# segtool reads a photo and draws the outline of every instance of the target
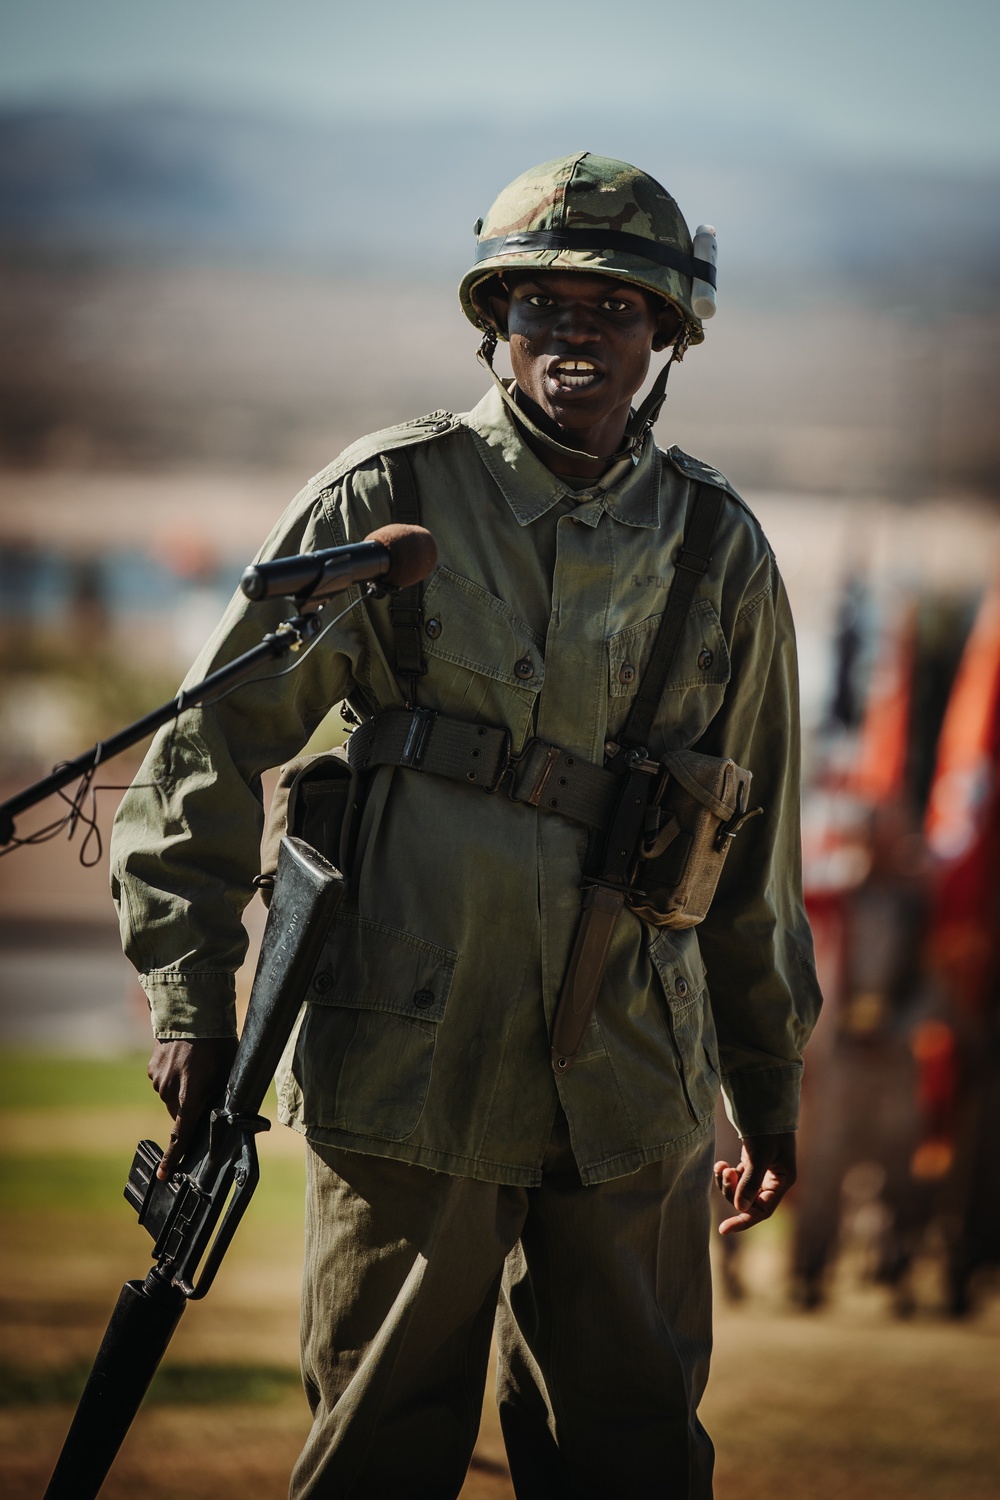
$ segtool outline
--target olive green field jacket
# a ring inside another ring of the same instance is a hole
[[[563,1106],[583,1183],[607,1181],[683,1148],[710,1129],[720,1081],[741,1133],[781,1132],[795,1128],[802,1052],[820,1003],[800,882],[797,683],[793,625],[773,555],[756,521],[718,472],[648,440],[638,463],[606,488],[570,490],[532,452],[494,390],[468,415],[438,413],[361,440],[304,488],[260,551],[262,560],[356,541],[393,520],[383,455],[404,446],[440,561],[425,585],[425,675],[418,680],[417,702],[466,721],[507,727],[516,753],[536,735],[596,764],[624,722],[653,645],[695,484],[717,485],[727,493],[709,572],[700,583],[657,720],[650,753],[689,747],[733,759],[753,772],[752,803],[765,809],[735,837],[710,914],[698,929],[658,931],[627,910],[618,925],[595,1017],[573,1069],[555,1078],[547,1035],[576,926],[587,834],[578,824],[477,788],[397,766],[371,773],[350,893],[335,920],[279,1077],[281,1117],[313,1140],[501,1183],[535,1185],[558,1103]],[[261,773],[297,755],[327,711],[348,694],[372,708],[403,705],[405,691],[396,677],[387,600],[360,602],[290,672],[278,667],[159,733],[115,821],[112,877],[126,952],[141,974],[158,1038],[220,1037],[235,1030],[234,976],[247,950],[241,912],[253,894],[262,824]],[[193,682],[248,648],[293,611],[284,599],[253,604],[238,594],[190,673]],[[326,608],[328,618],[352,602],[347,594]]]

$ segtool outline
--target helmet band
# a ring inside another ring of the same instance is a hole
[[[717,284],[716,267],[709,261],[692,256],[672,246],[645,237],[608,229],[562,229],[518,232],[477,242],[476,263],[511,253],[529,253],[535,251],[617,251],[635,256],[705,281],[714,288]],[[602,273],[613,275],[613,270]]]

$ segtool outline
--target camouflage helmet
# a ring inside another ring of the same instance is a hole
[[[583,152],[535,166],[506,187],[477,226],[477,262],[461,281],[459,295],[465,314],[476,327],[499,333],[489,307],[490,282],[505,269],[576,270],[607,275],[639,285],[673,304],[683,318],[685,345],[704,341],[702,322],[692,307],[692,279],[697,276],[715,286],[714,265],[694,259],[692,236],[674,199],[651,176],[624,162]]]

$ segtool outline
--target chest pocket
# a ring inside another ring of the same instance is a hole
[[[657,723],[663,734],[663,748],[685,748],[697,739],[721,706],[731,672],[730,656],[721,624],[711,600],[697,600],[689,611],[674,660]],[[623,729],[642,676],[647,668],[662,617],[658,614],[616,633],[608,642],[609,676],[608,734],[612,738]]]
[[[516,747],[530,734],[535,706],[545,679],[540,639],[507,603],[475,582],[443,567],[437,569],[425,591],[423,652],[428,670],[417,686],[420,705],[510,727]]]

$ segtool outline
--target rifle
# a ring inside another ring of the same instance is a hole
[[[162,1150],[150,1140],[140,1141],[123,1193],[154,1240],[154,1264],[144,1281],[126,1281],[116,1304],[45,1495],[45,1500],[94,1500],[120,1448],[188,1301],[205,1297],[260,1177],[254,1136],[271,1124],[258,1111],[290,1034],[330,924],[346,886],[341,873],[306,842],[290,837],[281,839],[274,889],[245,1022],[222,1102],[207,1112],[177,1171],[165,1182],[155,1177]]]

